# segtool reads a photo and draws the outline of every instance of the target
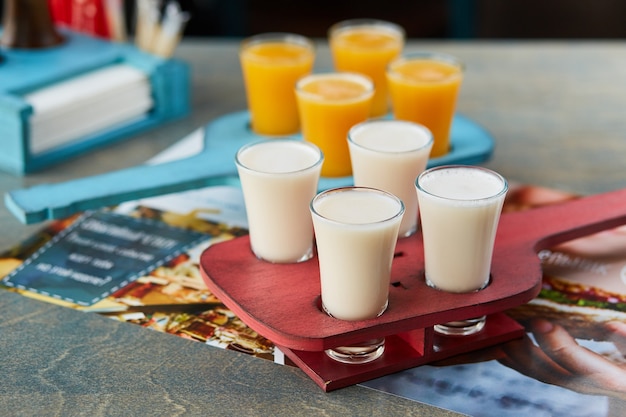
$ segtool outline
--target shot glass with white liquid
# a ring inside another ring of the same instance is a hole
[[[378,119],[360,123],[352,127],[348,134],[348,141],[354,181],[354,185],[382,189],[395,195],[401,199],[405,206],[405,211],[400,228],[399,237],[406,237],[416,233],[418,222],[418,203],[415,188],[415,181],[418,175],[426,168],[433,142],[433,136],[427,128],[419,124],[407,121]]]
[[[313,255],[313,229],[309,206],[311,200],[317,192],[317,188],[324,157],[320,149],[315,144],[293,139],[269,139],[245,145],[238,150],[235,160],[242,188],[247,213],[251,250],[259,259],[274,263],[293,263],[309,260]]]
[[[399,198],[385,191],[364,187],[343,187],[320,192],[312,201],[310,207],[315,233],[320,272],[322,309],[329,315],[340,320],[356,321],[372,319],[383,314],[388,305],[391,268],[399,229],[405,206]],[[384,350],[384,338],[378,338],[353,345],[339,347],[327,350],[326,354],[333,359],[346,363],[366,363],[376,359],[382,355]]]
[[[500,174],[482,167],[454,165],[436,167],[425,171],[415,180],[419,203],[425,262],[425,278],[428,285],[443,291],[458,293],[467,293],[481,290],[489,284],[492,256],[498,223],[508,186],[507,181]],[[434,326],[436,332],[448,335],[467,335],[476,333],[483,329],[487,317],[480,317],[441,324]]]

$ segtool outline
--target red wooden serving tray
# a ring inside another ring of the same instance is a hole
[[[201,254],[200,267],[204,280],[210,290],[249,326],[273,342],[326,392],[423,364],[496,344],[522,336],[525,330],[502,311],[526,303],[537,295],[541,287],[542,271],[537,252],[568,240],[587,235],[626,223],[626,189],[526,211],[502,214],[494,250],[490,284],[483,291],[467,294],[452,294],[432,289],[425,284],[422,238],[420,233],[398,241],[393,265],[388,308],[383,315],[375,319],[353,322],[333,319],[319,309],[320,283],[317,257],[299,264],[272,264],[257,259],[252,253],[246,236],[211,246]],[[367,364],[356,365],[339,363],[327,357],[323,350],[384,336],[386,340],[385,351],[381,358]],[[435,324],[475,317],[488,314],[487,324],[482,332],[471,336],[440,336],[432,330]]]

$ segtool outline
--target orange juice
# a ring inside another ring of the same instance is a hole
[[[313,74],[302,78],[296,85],[296,94],[302,125],[302,134],[304,139],[317,145],[324,154],[324,163],[322,167],[321,175],[331,177],[347,176],[351,174],[351,164],[347,140],[347,134],[352,126],[367,119],[370,112],[374,89],[372,81],[367,77],[359,74],[347,73],[335,73]]]
[[[387,74],[394,116],[396,119],[407,120],[422,124],[429,128],[433,134],[434,142],[430,157],[442,156],[449,152],[450,146],[450,130],[455,110],[457,98],[463,76],[463,68],[461,63],[452,57],[441,54],[416,54],[396,59],[390,65]]]
[[[346,71],[357,72],[367,75],[373,80],[375,87],[371,116],[378,117],[386,114],[389,110],[389,97],[387,83],[385,74],[386,68],[390,61],[401,53],[404,43],[404,30],[398,25],[388,22],[371,19],[356,19],[340,22],[332,26],[329,31],[330,46],[334,62],[334,66],[337,71]]]
[[[297,106],[294,91],[294,85],[299,78],[311,72],[314,60],[314,47],[311,41],[304,37],[298,35],[284,34],[261,34],[243,41],[240,52],[240,58],[246,90],[252,130],[256,133],[262,135],[279,136],[297,133],[300,128]]]

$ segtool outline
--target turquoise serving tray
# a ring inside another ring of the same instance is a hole
[[[236,152],[242,145],[263,139],[249,130],[249,116],[246,110],[225,115],[207,124],[205,128],[203,148],[201,152],[190,157],[155,165],[143,165],[95,176],[54,184],[42,184],[30,188],[11,191],[5,195],[5,206],[21,221],[27,224],[65,217],[81,211],[113,205],[126,201],[220,184],[229,184],[238,178],[234,160]],[[451,136],[451,150],[446,156],[430,159],[428,167],[452,164],[474,165],[488,160],[493,152],[494,140],[485,129],[467,117],[456,115],[453,122]],[[352,177],[328,178],[322,177],[319,183],[320,190],[352,184]],[[296,134],[294,138],[302,138]]]

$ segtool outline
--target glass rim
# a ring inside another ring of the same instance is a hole
[[[442,52],[420,51],[413,52],[406,52],[391,60],[387,66],[387,73],[394,73],[394,67],[404,62],[422,60],[432,60],[446,63],[459,68],[461,73],[465,73],[465,64],[461,59],[454,55]]]
[[[317,94],[304,91],[302,89],[304,85],[320,79],[339,78],[354,81],[365,86],[365,90],[357,96],[336,100],[332,100],[333,103],[340,103],[349,102],[360,99],[369,95],[373,95],[375,90],[374,81],[368,76],[357,72],[343,71],[337,71],[335,72],[331,72],[313,73],[305,75],[297,80],[295,86],[295,90],[298,95],[306,96],[308,98],[317,101],[331,101]]]
[[[331,223],[341,225],[345,227],[353,227],[357,228],[362,227],[365,225],[372,225],[388,223],[403,215],[405,211],[405,207],[404,203],[400,198],[389,192],[377,188],[361,186],[345,186],[341,187],[331,188],[320,192],[311,200],[309,207],[312,215]],[[333,194],[342,193],[344,192],[367,192],[385,196],[387,198],[394,200],[398,205],[398,210],[392,215],[383,219],[365,223],[350,223],[333,219],[318,212],[315,207],[316,202],[328,197]]]
[[[348,19],[337,22],[330,26],[328,30],[328,37],[331,38],[334,34],[356,27],[381,27],[397,33],[403,40],[406,36],[406,30],[400,25],[390,21],[372,18],[354,18],[352,19]]]
[[[434,137],[431,130],[421,124],[407,120],[393,119],[370,119],[356,124],[349,129],[347,137],[348,142],[358,147],[372,152],[388,154],[402,154],[420,151],[428,147],[432,147],[434,141]],[[416,129],[427,135],[428,140],[420,146],[406,150],[395,151],[376,149],[366,146],[355,141],[353,137],[356,131],[365,128],[365,126],[375,124],[400,124],[408,126],[412,129]]]
[[[235,163],[237,167],[247,171],[256,173],[260,175],[275,176],[280,176],[291,175],[309,171],[318,167],[324,162],[324,155],[321,149],[316,145],[310,142],[294,138],[268,138],[242,145],[237,151],[235,155]],[[317,160],[313,163],[305,167],[289,171],[271,172],[256,169],[247,165],[241,161],[241,155],[252,147],[277,144],[279,143],[287,143],[301,145],[308,147],[308,148],[317,152],[318,156]]]
[[[498,199],[507,193],[509,187],[507,179],[497,172],[484,167],[472,165],[443,165],[430,168],[422,172],[415,180],[415,185],[418,191],[420,191],[429,196],[441,200],[445,200],[459,202],[475,203],[486,202]],[[458,198],[443,196],[424,189],[420,184],[420,180],[435,172],[445,170],[456,170],[459,169],[463,169],[467,170],[480,171],[498,179],[502,184],[499,191],[488,196],[477,198]]]
[[[244,38],[240,43],[240,51],[250,46],[264,43],[275,42],[283,42],[308,47],[312,50],[315,50],[315,42],[310,38],[299,34],[288,32],[265,32]]]

